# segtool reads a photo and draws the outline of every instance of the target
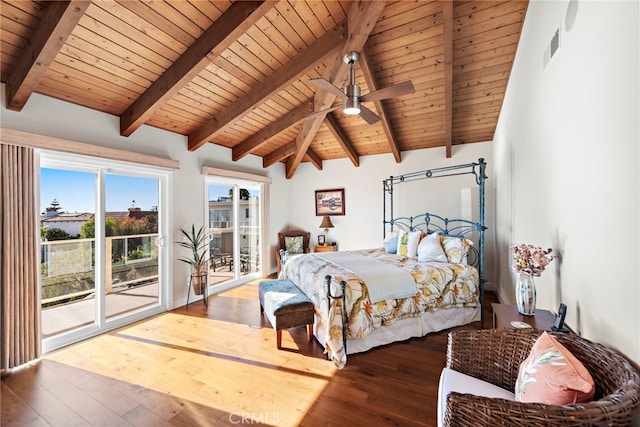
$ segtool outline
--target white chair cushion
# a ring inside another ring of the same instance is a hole
[[[437,410],[438,422],[439,427],[444,427],[446,407],[446,397],[451,392],[465,393],[492,398],[501,398],[511,400],[515,400],[514,393],[489,383],[459,372],[449,368],[444,368],[440,377],[438,392],[438,406]]]

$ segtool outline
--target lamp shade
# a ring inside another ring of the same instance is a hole
[[[331,221],[329,216],[324,216],[321,225],[320,224],[319,228],[329,229],[327,228],[334,228],[334,226]]]

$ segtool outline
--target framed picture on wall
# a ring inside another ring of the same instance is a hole
[[[332,189],[328,190],[315,190],[315,198],[316,216],[339,215],[345,215],[345,210],[344,189]]]

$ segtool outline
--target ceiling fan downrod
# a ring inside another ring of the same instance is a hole
[[[359,86],[355,84],[355,72],[354,65],[358,58],[358,52],[350,52],[344,55],[343,60],[345,63],[349,65],[349,83],[343,90],[346,96],[343,102],[343,113],[346,115],[358,115],[361,111],[359,98],[361,94]]]

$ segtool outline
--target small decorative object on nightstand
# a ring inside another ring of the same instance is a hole
[[[519,312],[517,306],[496,303],[492,303],[493,315],[493,327],[496,329],[509,329],[532,328],[543,330],[550,330],[555,323],[556,317],[551,311],[539,309],[536,309],[533,315],[524,315]]]
[[[320,245],[314,246],[314,252],[328,252],[339,251],[338,245],[336,244],[334,245]]]

